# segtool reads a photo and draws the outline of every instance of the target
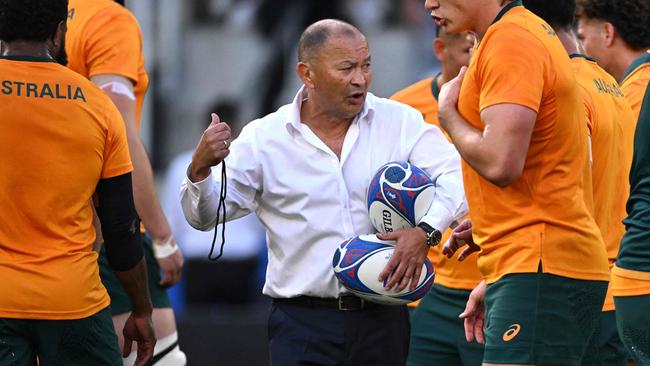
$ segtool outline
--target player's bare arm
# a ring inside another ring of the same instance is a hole
[[[522,174],[531,136],[537,116],[536,112],[526,107],[515,104],[500,104],[488,107],[481,111],[481,119],[485,126],[483,130],[476,129],[463,118],[458,111],[457,106],[460,90],[467,68],[463,67],[458,76],[443,86],[440,93],[439,100],[440,105],[439,116],[441,125],[449,135],[460,154],[467,163],[487,180],[500,187],[506,187],[518,179]]]
[[[151,235],[157,260],[163,272],[160,285],[171,286],[179,281],[183,265],[183,257],[174,239],[169,225],[156,195],[152,168],[146,151],[139,134],[136,122],[136,103],[132,81],[122,76],[109,74],[91,76],[92,81],[106,93],[117,107],[125,122],[129,150],[134,168],[133,175],[133,185],[135,204],[138,214],[146,224],[147,232]]]

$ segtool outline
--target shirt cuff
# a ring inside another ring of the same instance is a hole
[[[447,230],[455,219],[453,214],[443,206],[434,204],[424,217],[419,221],[425,223],[443,233]]]
[[[189,177],[190,173],[191,165],[189,165],[186,171],[186,181],[187,187],[192,196],[200,196],[202,192],[209,193],[212,188],[212,172],[210,169],[210,174],[204,179],[198,182],[192,182]]]

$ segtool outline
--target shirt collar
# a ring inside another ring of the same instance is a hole
[[[0,56],[0,59],[4,59],[8,60],[17,61],[40,62],[51,62],[55,63],[57,62],[53,59],[48,57],[28,56],[13,56],[10,55],[6,56]]]
[[[431,88],[431,90],[432,94],[436,101],[438,101],[438,99],[440,91],[437,81],[439,76],[442,74],[440,73],[439,73],[434,77],[433,78]]]
[[[625,72],[622,78],[621,82],[623,81],[631,74],[642,65],[646,63],[650,63],[650,50],[649,50],[635,59]]]
[[[291,132],[292,129],[300,132],[302,123],[300,114],[303,101],[308,98],[307,89],[303,84],[298,91],[291,104],[290,103],[286,124],[287,129]],[[374,120],[375,112],[375,96],[369,92],[368,92],[362,109],[359,114],[355,118],[355,120],[364,120],[369,124]]]
[[[568,56],[572,59],[577,58],[582,58],[592,62],[596,62],[597,61],[593,58],[583,54],[573,53],[575,54],[571,54]]]
[[[521,0],[515,0],[517,1],[512,1],[505,6],[498,14],[496,18],[494,20],[492,24],[496,23],[497,22],[510,10],[518,6],[523,6],[523,4]]]

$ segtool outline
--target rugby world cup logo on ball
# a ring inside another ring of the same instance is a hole
[[[375,228],[380,232],[385,233],[413,227],[417,224],[430,208],[435,194],[435,187],[429,175],[421,169],[406,162],[391,162],[379,168],[370,183],[367,196],[367,202],[370,220]]]
[[[332,264],[335,275],[343,286],[356,295],[369,301],[386,305],[402,305],[422,298],[430,289],[433,283],[434,275],[434,270],[428,258],[423,265],[421,274],[413,291],[407,286],[403,291],[388,290],[384,288],[386,283],[378,280],[379,273],[384,269],[393,254],[395,242],[379,240],[375,235],[361,235],[343,242],[334,253]]]

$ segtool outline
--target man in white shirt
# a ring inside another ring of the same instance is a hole
[[[436,186],[435,200],[418,227],[395,232],[396,249],[387,267],[381,275],[388,288],[404,289],[412,277],[417,278],[428,249],[448,226],[466,211],[458,153],[447,141],[439,129],[424,122],[420,113],[408,106],[372,95],[368,90],[371,81],[370,52],[366,39],[355,27],[341,21],[323,20],[309,26],[300,38],[297,72],[304,84],[292,103],[265,117],[248,124],[230,148],[230,128],[213,114],[213,122],[204,133],[196,149],[181,194],[184,213],[190,225],[201,230],[208,230],[215,226],[221,179],[210,175],[210,169],[230,154],[226,161],[227,183],[227,221],[255,212],[266,229],[269,249],[269,264],[263,293],[274,299],[269,324],[270,364],[285,366],[309,364],[372,365],[403,365],[406,361],[409,338],[408,312],[404,306],[395,307],[370,304],[346,292],[334,277],[331,264],[335,247],[350,237],[374,232],[366,209],[366,191],[373,174],[382,165],[391,161],[408,161],[428,172]]]

